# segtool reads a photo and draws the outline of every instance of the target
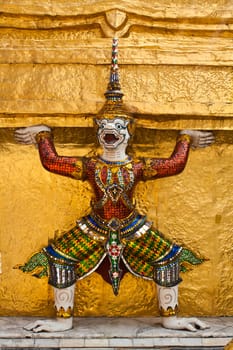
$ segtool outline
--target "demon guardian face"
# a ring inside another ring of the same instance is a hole
[[[100,144],[104,149],[117,149],[120,145],[124,144],[127,145],[130,137],[127,126],[129,122],[123,118],[117,117],[113,119],[106,119],[96,120],[96,122],[98,126],[97,136]]]

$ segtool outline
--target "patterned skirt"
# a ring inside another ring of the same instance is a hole
[[[37,277],[49,276],[49,283],[58,288],[65,288],[95,271],[99,272],[106,277],[106,268],[108,278],[104,278],[112,284],[114,293],[117,294],[119,289],[120,281],[123,276],[124,272],[128,271],[137,276],[154,281],[163,286],[173,286],[180,282],[179,271],[185,272],[190,266],[202,263],[203,259],[199,258],[191,251],[173,243],[167,239],[156,229],[152,228],[152,223],[147,221],[145,217],[134,211],[127,219],[123,220],[113,219],[107,222],[93,213],[77,221],[76,225],[47,247],[43,248],[41,252],[34,254],[26,264],[18,267],[24,272],[28,272]]]

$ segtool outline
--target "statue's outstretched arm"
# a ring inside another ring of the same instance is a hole
[[[184,130],[179,133],[176,144],[174,150],[169,158],[157,158],[145,159],[145,174],[147,173],[152,175],[151,177],[145,176],[146,179],[153,178],[158,178],[180,174],[184,169],[187,162],[189,153],[190,147],[194,149],[199,148],[203,148],[211,145],[214,141],[214,137],[212,132],[207,132],[192,130]]]
[[[159,308],[161,316],[161,322],[164,327],[170,329],[182,329],[192,331],[196,331],[199,329],[204,329],[209,328],[209,325],[201,321],[197,318],[191,317],[193,318],[177,317],[178,307],[178,285],[171,287],[164,287],[157,285],[158,300],[159,304]]]
[[[39,150],[41,162],[45,169],[51,172],[62,175],[78,179],[83,179],[82,168],[82,158],[80,157],[59,156],[56,151],[53,141],[53,136],[51,130],[48,126],[44,125],[36,125],[23,128],[16,130],[15,134],[15,138],[17,142],[28,145],[31,144],[37,144]]]
[[[193,149],[200,148],[204,148],[209,146],[214,143],[215,139],[213,132],[208,131],[190,130],[182,130],[180,133],[180,135],[189,135],[191,138],[191,146]]]
[[[16,130],[14,135],[17,142],[27,145],[35,144],[36,145],[37,144],[36,137],[40,132],[51,132],[51,128],[49,126],[45,125],[34,125],[32,126],[27,127],[23,128],[20,128]]]
[[[75,283],[72,286],[65,288],[60,289],[53,287],[54,291],[55,306],[57,314],[57,317],[53,319],[39,320],[26,325],[24,329],[38,333],[43,331],[52,332],[63,331],[71,329],[73,326],[73,313],[74,301]]]

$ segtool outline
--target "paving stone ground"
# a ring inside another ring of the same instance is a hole
[[[35,333],[24,330],[23,326],[37,319],[26,317],[0,317],[0,346],[1,350],[18,350],[20,349],[29,350],[33,348],[39,350],[143,350],[200,350],[223,350],[233,337],[233,317],[209,318],[202,318],[202,320],[210,325],[209,329],[194,332],[169,330],[161,327],[159,318],[107,318],[103,317],[97,318],[74,318],[74,327],[71,331],[49,333],[45,332],[39,333]]]

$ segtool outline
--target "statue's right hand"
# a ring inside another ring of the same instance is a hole
[[[14,134],[15,138],[16,141],[22,144],[30,145],[31,144],[36,144],[36,135],[40,132],[45,131],[49,131],[50,133],[51,129],[48,126],[44,125],[33,125],[35,126],[31,126],[23,128],[17,129]]]
[[[32,331],[36,333],[41,332],[56,332],[65,331],[73,328],[73,318],[71,317],[69,318],[60,318],[54,319],[38,320],[29,324],[27,324],[24,328],[25,330]]]

